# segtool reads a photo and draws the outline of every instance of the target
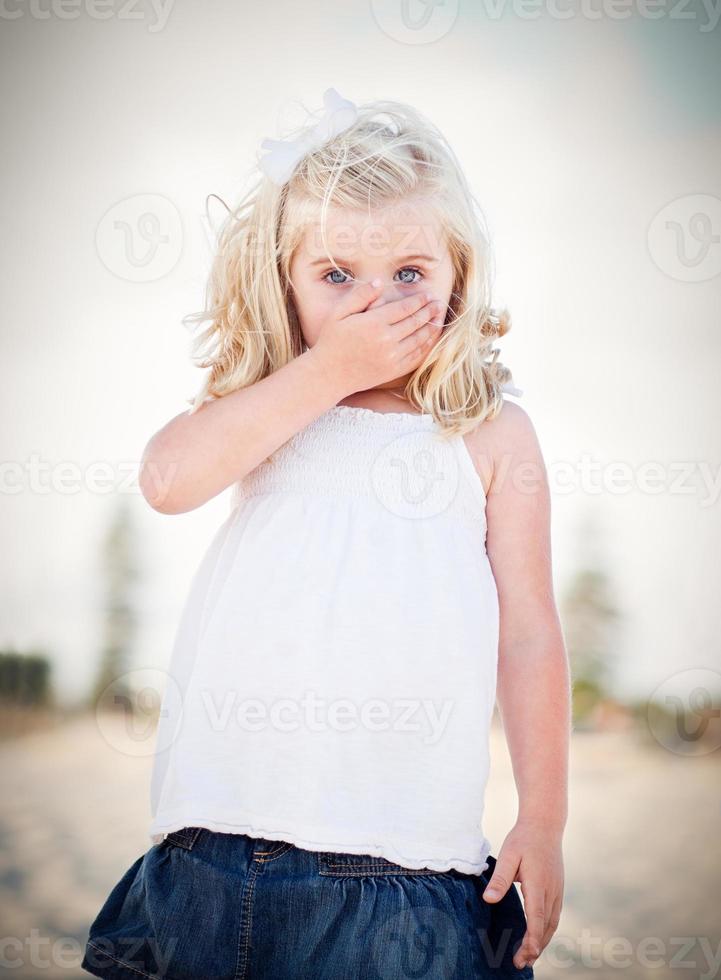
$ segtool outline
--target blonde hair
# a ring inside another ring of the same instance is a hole
[[[305,346],[294,304],[290,275],[291,262],[308,224],[320,215],[324,243],[327,211],[332,207],[348,209],[375,208],[396,204],[413,194],[425,196],[438,215],[455,274],[444,331],[407,383],[404,395],[417,409],[433,415],[442,429],[449,434],[463,433],[498,414],[503,403],[502,386],[513,380],[510,371],[499,362],[494,342],[510,329],[509,311],[491,309],[491,253],[483,216],[454,154],[439,130],[410,105],[383,99],[358,106],[358,117],[351,127],[303,157],[286,183],[279,187],[264,175],[228,214],[221,226],[206,291],[206,309],[183,318],[183,322],[211,322],[193,343],[193,356],[210,372],[190,411],[194,411],[205,401],[258,382],[301,354]]]

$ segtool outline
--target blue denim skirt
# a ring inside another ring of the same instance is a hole
[[[484,875],[409,869],[375,856],[305,850],[287,843],[187,826],[170,834],[138,858],[115,885],[90,928],[81,968],[95,976],[119,980],[402,980],[471,980],[475,978],[533,978],[533,968],[516,969],[511,960],[526,930],[526,915],[515,883],[499,903],[486,903],[481,897],[496,864],[493,856]]]

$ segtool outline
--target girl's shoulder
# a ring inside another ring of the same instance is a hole
[[[496,475],[515,476],[523,481],[524,467],[544,467],[539,439],[529,413],[521,406],[504,397],[501,409],[494,418],[480,423],[464,436],[471,457],[488,495]]]

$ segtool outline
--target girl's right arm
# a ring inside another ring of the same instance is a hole
[[[339,322],[322,331],[315,345],[261,381],[204,404],[192,415],[186,411],[174,417],[148,441],[141,460],[138,481],[143,496],[153,509],[166,515],[192,511],[247,474],[285,442],[342,399],[357,391],[394,379],[422,362],[442,328],[429,322],[438,312],[421,292],[366,312],[367,307],[378,295],[380,290],[365,282],[352,289],[339,312]],[[344,329],[336,329],[342,321]]]

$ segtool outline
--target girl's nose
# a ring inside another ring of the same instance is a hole
[[[378,297],[370,303],[368,309],[372,309],[401,298],[405,295],[395,284],[386,284]]]

